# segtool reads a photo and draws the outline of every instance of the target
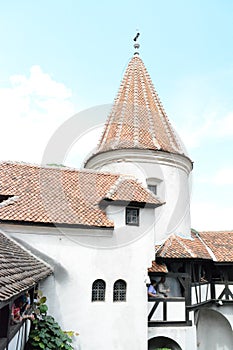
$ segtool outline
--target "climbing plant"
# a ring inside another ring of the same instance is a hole
[[[67,332],[63,331],[59,325],[51,315],[47,315],[48,308],[46,304],[46,297],[42,295],[41,291],[38,291],[39,301],[35,303],[34,310],[35,319],[33,320],[30,332],[29,337],[25,350],[39,350],[43,349],[48,350],[48,349],[63,350],[73,350],[72,341],[71,336],[74,335],[74,332]]]

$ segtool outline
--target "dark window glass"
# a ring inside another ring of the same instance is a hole
[[[92,301],[105,301],[105,293],[106,285],[105,281],[99,279],[95,281],[94,280],[92,287]]]
[[[0,326],[1,324],[0,331],[0,338],[7,338],[8,333],[9,315],[9,305],[6,305],[6,306],[0,309]]]
[[[114,283],[113,294],[113,301],[126,301],[126,282],[123,280],[118,280]]]
[[[139,225],[139,209],[137,208],[126,208],[126,224],[129,225]]]

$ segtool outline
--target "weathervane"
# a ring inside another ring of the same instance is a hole
[[[140,45],[137,41],[140,35],[139,31],[137,29],[137,33],[133,40],[134,40],[135,44],[134,45],[135,50],[134,55],[139,55],[139,52],[138,51],[140,47]]]

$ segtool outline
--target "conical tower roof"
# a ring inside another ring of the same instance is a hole
[[[143,62],[139,56],[135,55],[130,61],[127,67],[116,98],[109,116],[106,123],[102,137],[95,153],[96,154],[111,150],[124,149],[140,149],[159,150],[173,153],[184,154],[184,151],[178,141],[174,131],[162,106],[151,79]]]

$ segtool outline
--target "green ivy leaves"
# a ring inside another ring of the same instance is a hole
[[[32,350],[38,350],[43,349],[47,350],[51,349],[58,350],[73,350],[71,337],[78,334],[71,331],[65,332],[61,329],[59,325],[51,315],[47,315],[48,308],[46,304],[46,297],[40,292],[37,294],[40,298],[36,304],[35,313],[35,319],[32,323],[32,326],[30,331],[27,349]]]

